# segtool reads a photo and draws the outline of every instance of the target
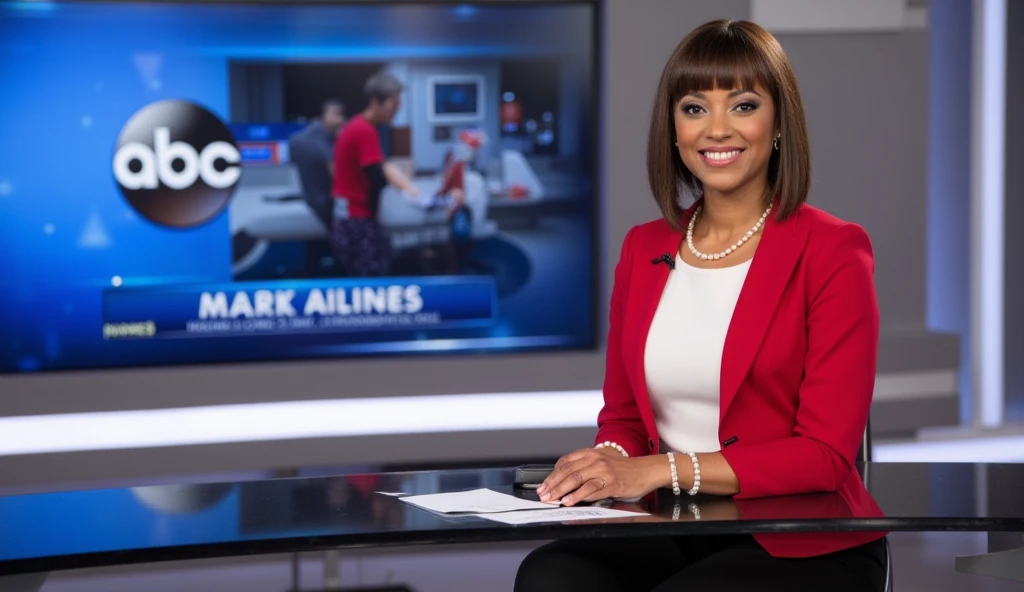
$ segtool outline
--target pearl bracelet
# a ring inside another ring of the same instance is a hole
[[[679,496],[681,491],[678,482],[678,477],[674,454],[671,452],[667,452],[667,456],[669,461],[672,483],[673,495]]]
[[[694,476],[694,483],[692,488],[686,491],[689,495],[694,496],[699,492],[701,480],[700,471],[700,465],[696,453],[687,451],[686,453],[689,457],[693,466]]]
[[[606,441],[599,444],[594,449],[598,449],[606,447],[611,447],[618,451],[621,455],[628,458],[629,456],[624,448],[618,444],[610,441]]]

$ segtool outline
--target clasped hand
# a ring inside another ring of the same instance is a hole
[[[608,498],[627,498],[642,497],[659,486],[651,480],[651,457],[631,458],[624,457],[614,449],[596,449],[588,448],[569,453],[558,460],[553,471],[538,488],[537,492],[542,502],[561,500],[562,505],[571,506],[582,501],[590,502]]]

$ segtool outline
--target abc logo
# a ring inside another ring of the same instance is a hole
[[[206,109],[186,101],[167,100],[149,104],[132,116],[120,132],[113,160],[113,172],[125,199],[143,217],[160,225],[177,228],[187,228],[203,224],[219,215],[228,204],[241,175],[240,155],[230,131],[218,117]]]

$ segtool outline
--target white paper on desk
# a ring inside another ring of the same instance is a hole
[[[557,522],[582,520],[637,517],[647,515],[646,513],[632,512],[592,506],[578,506],[572,507],[551,509],[547,510],[530,510],[497,514],[485,514],[478,517],[511,525],[518,525],[547,522]]]
[[[478,489],[470,491],[410,496],[399,498],[400,500],[425,509],[446,514],[458,513],[483,514],[524,510],[544,510],[553,509],[559,506],[558,502],[546,503],[527,500],[486,489]]]

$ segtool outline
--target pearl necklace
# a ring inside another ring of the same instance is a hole
[[[755,234],[756,234],[764,223],[772,209],[772,205],[770,204],[759,220],[751,229],[732,246],[722,252],[714,254],[701,253],[694,247],[693,240],[693,232],[696,220],[702,209],[702,205],[698,207],[691,218],[688,225],[686,235],[686,242],[691,253],[696,257],[702,260],[719,260],[729,255],[737,250],[751,238]]]

